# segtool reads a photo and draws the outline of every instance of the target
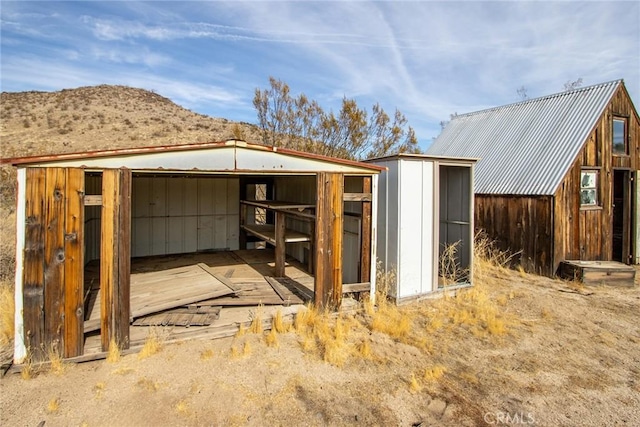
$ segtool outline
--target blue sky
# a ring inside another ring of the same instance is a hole
[[[252,101],[255,88],[267,88],[269,75],[288,82],[294,94],[301,92],[319,101],[324,108],[337,110],[344,95],[369,108],[377,101],[390,113],[397,108],[407,116],[424,148],[440,132],[439,122],[454,112],[463,113],[518,101],[517,89],[524,85],[530,98],[560,92],[565,82],[583,78],[583,86],[624,78],[635,105],[640,107],[640,3],[636,1],[608,2],[497,2],[475,1],[453,2],[285,2],[281,1],[231,2],[115,2],[1,1],[1,91],[54,90],[101,84],[120,84],[152,90],[197,113],[256,123]]]

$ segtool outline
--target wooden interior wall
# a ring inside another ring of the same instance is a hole
[[[101,250],[100,267],[101,323],[101,345],[103,351],[107,351],[113,339],[120,349],[129,348],[130,278],[131,215],[131,171],[126,169],[118,170],[104,170],[102,182]]]
[[[495,239],[499,249],[521,253],[513,258],[513,262],[521,265],[526,271],[538,274],[550,276],[554,274],[552,262],[553,237],[552,232],[552,197],[533,197],[499,196],[475,194],[475,230],[485,230],[491,239]]]
[[[613,186],[613,168],[637,169],[640,165],[640,142],[640,124],[627,92],[621,87],[615,94],[587,139],[584,146],[555,194],[554,211],[555,240],[554,245],[554,265],[556,269],[562,260],[611,260],[613,251],[612,244]],[[582,168],[594,168],[599,171],[598,193],[599,207],[580,207],[580,182]],[[612,121],[614,117],[627,117],[629,140],[629,156],[612,156]]]
[[[25,341],[34,360],[45,360],[51,350],[65,357],[72,357],[82,354],[83,338],[83,289],[84,275],[83,246],[84,210],[83,206],[84,184],[84,171],[77,169],[53,168],[28,168],[26,175],[26,223],[23,290]]]
[[[316,306],[332,309],[339,309],[342,298],[342,248],[343,226],[343,206],[344,178],[343,174],[320,172],[317,176],[317,193],[315,239],[315,275],[314,290]]]

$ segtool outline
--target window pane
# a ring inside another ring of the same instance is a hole
[[[594,189],[584,189],[582,190],[581,191],[581,204],[584,205],[595,205],[597,204],[596,197],[596,190]]]
[[[626,154],[625,145],[625,120],[615,119],[613,121],[613,154]]]
[[[595,188],[596,186],[596,172],[582,172],[581,175],[581,187],[582,189],[589,188]]]

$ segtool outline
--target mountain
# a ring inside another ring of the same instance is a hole
[[[261,141],[258,127],[254,125],[205,116],[191,111],[154,92],[124,86],[101,85],[51,92],[1,92],[0,97],[0,153],[3,158],[95,150],[219,141],[235,138],[255,142]]]

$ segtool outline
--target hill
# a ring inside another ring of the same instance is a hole
[[[51,92],[1,92],[0,97],[0,138],[2,142],[1,157],[13,157],[105,149],[220,141],[232,138],[260,141],[258,128],[251,124],[234,122],[221,118],[214,118],[190,111],[151,91],[123,86],[101,85]]]

